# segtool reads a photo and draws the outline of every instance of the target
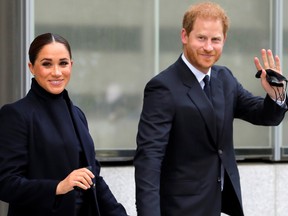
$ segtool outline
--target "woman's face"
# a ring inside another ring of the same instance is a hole
[[[40,50],[33,66],[30,61],[28,65],[31,72],[34,76],[38,84],[48,92],[54,94],[60,94],[64,90],[68,83],[70,79],[72,68],[73,61],[70,58],[69,52],[65,46],[61,43],[55,42],[46,45]]]

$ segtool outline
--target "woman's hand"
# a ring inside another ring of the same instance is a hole
[[[74,189],[74,187],[77,187],[82,189],[85,190],[89,189],[93,184],[93,183],[92,179],[95,177],[94,175],[89,169],[85,168],[81,168],[71,172],[68,176],[57,185],[56,191],[56,195],[65,194],[70,191]]]
[[[258,58],[256,56],[254,59],[254,63],[257,69],[257,71],[262,70],[261,77],[261,82],[262,86],[267,93],[272,99],[277,100],[281,99],[281,95],[285,94],[285,91],[283,87],[279,87],[271,86],[266,79],[266,69],[271,69],[278,73],[282,75],[280,60],[280,58],[276,55],[274,58],[272,52],[269,48],[267,51],[264,49],[261,50],[262,61],[263,61],[264,66],[263,68]]]

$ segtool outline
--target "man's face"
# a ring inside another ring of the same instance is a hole
[[[221,55],[225,41],[226,37],[223,33],[223,28],[222,23],[220,19],[208,19],[196,18],[193,28],[189,35],[187,33],[185,29],[182,29],[181,36],[183,47],[183,52],[185,56],[191,64],[203,73],[207,73],[210,67],[216,62],[217,62]]]

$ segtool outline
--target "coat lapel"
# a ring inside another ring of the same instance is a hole
[[[188,95],[192,101],[198,109],[204,120],[207,126],[208,130],[210,134],[213,139],[214,143],[216,143],[217,135],[216,122],[216,118],[215,113],[213,107],[211,103],[200,86],[196,78],[195,77],[196,82],[195,83],[190,89],[188,93]]]
[[[204,92],[195,76],[194,75],[180,57],[178,60],[179,65],[179,71],[183,84],[189,88],[189,90],[187,93],[188,96],[197,108],[206,124],[210,135],[211,135],[214,144],[216,144],[217,138],[216,118],[213,107],[210,101]]]
[[[96,159],[92,156],[95,155],[90,151],[93,150],[94,150],[94,144],[92,139],[89,133],[87,124],[86,119],[81,119],[79,111],[73,105],[71,101],[70,100],[70,104],[72,113],[72,117],[74,121],[75,129],[84,152],[85,153],[88,165],[94,165],[94,160]],[[83,118],[85,118],[84,116],[83,114]]]
[[[218,136],[221,132],[223,127],[225,108],[223,89],[221,80],[217,80],[217,71],[211,70],[211,86],[212,104],[205,94],[198,81],[194,75],[182,60],[183,59],[178,59],[178,63],[180,63],[180,69],[179,69],[183,83],[190,88],[187,94],[191,100],[195,105],[202,116],[207,126],[209,132],[215,145],[219,142],[217,142]]]

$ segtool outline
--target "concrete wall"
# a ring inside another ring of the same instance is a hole
[[[241,179],[243,203],[245,216],[288,216],[288,192],[287,188],[288,176],[288,164],[252,163],[250,164],[242,163],[238,165],[240,173]],[[102,175],[110,187],[116,197],[125,207],[129,215],[136,216],[135,201],[134,167],[130,166],[122,166],[116,167],[102,166]]]

